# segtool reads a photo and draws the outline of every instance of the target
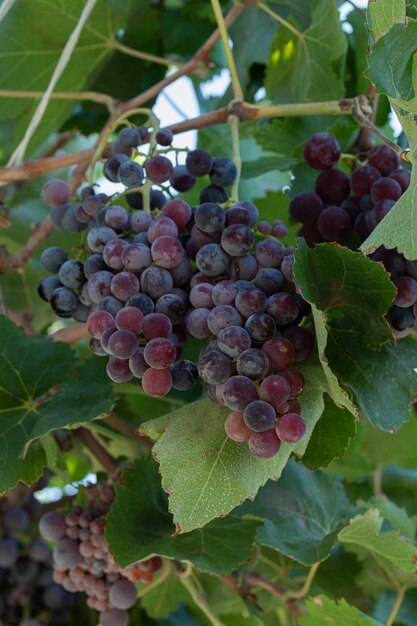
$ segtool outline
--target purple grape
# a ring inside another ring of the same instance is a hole
[[[127,226],[129,219],[129,214],[124,208],[120,206],[115,205],[107,208],[105,215],[105,223],[110,227],[116,230],[123,230]]]
[[[242,352],[250,348],[251,344],[251,336],[248,331],[239,326],[228,326],[220,331],[217,338],[219,349],[230,357],[235,358]]]
[[[233,307],[229,305],[221,305],[209,311],[207,318],[207,325],[210,332],[217,336],[223,329],[229,326],[240,326],[242,322],[242,319],[238,311]]]
[[[100,613],[100,620],[101,626],[127,626],[129,621],[129,616],[127,611],[115,608],[111,608],[113,609],[108,609]]]
[[[255,313],[261,313],[266,310],[267,302],[267,298],[264,292],[255,286],[251,286],[240,290],[237,294],[235,300],[235,304],[236,308],[246,319]]]
[[[198,369],[192,361],[184,360],[180,360],[175,363],[170,371],[172,376],[172,384],[173,388],[182,391],[190,390],[198,381]]]
[[[14,565],[18,558],[20,550],[18,542],[14,538],[8,537],[3,537],[0,541],[0,568],[10,568]]]
[[[256,400],[257,400],[257,388],[253,381],[245,376],[237,375],[230,378],[224,383],[223,392],[223,396],[225,404],[227,407],[234,411],[244,411],[247,405]]]
[[[417,281],[412,278],[408,276],[400,276],[393,281],[397,291],[396,297],[394,301],[395,305],[402,308],[407,308],[413,306],[417,299]]]
[[[248,281],[252,280],[255,276],[258,269],[258,265],[255,257],[250,254],[247,254],[242,256],[234,257],[230,260],[229,267],[229,275],[232,280],[235,281],[245,280]]]
[[[126,270],[139,273],[148,267],[149,267],[152,261],[151,252],[150,248],[144,244],[140,243],[133,243],[126,245],[122,251],[121,257],[122,265]]]
[[[370,165],[362,165],[356,169],[351,173],[350,182],[351,189],[354,194],[361,197],[369,194],[373,183],[381,177],[379,170],[374,167]]]
[[[302,417],[295,413],[286,413],[288,414],[281,415],[276,426],[276,431],[278,436],[281,441],[292,445],[302,439],[306,431],[306,425]]]
[[[122,239],[113,239],[107,243],[104,247],[102,254],[103,254],[103,259],[108,267],[115,270],[122,270],[124,266],[122,258],[123,253],[129,245],[128,242]]]
[[[139,348],[135,353],[135,354],[130,357],[129,362],[129,366],[130,370],[134,376],[138,378],[142,378],[144,373],[149,367],[144,357],[144,348]]]
[[[53,551],[54,560],[58,567],[62,569],[68,569],[73,567],[77,565],[82,559],[78,546],[78,542],[68,539],[63,539],[59,540]]]
[[[276,415],[275,410],[272,405],[262,400],[256,400],[249,403],[244,410],[244,420],[246,424],[252,431],[259,432],[264,432],[274,427]]]
[[[268,239],[260,242],[256,245],[255,254],[257,260],[259,264],[266,268],[275,267],[280,267],[283,257],[283,246],[279,242],[272,239]]]
[[[193,176],[198,177],[203,176],[210,173],[213,166],[213,160],[209,153],[204,150],[196,149],[189,152],[186,159],[185,165],[187,169]]]
[[[154,312],[155,307],[153,302],[149,296],[143,293],[139,293],[131,297],[126,303],[126,307],[134,307],[138,309],[145,315]]]
[[[258,458],[265,459],[275,456],[279,450],[281,443],[274,429],[271,429],[264,432],[254,432],[251,436],[248,442],[250,451]]]
[[[129,359],[136,351],[138,347],[138,343],[135,334],[128,330],[116,330],[110,337],[108,341],[108,350],[112,356],[121,359]]]
[[[37,291],[39,296],[46,301],[49,302],[54,291],[63,286],[61,282],[58,277],[54,276],[47,276],[46,278],[42,279],[39,283]]]
[[[129,366],[129,361],[125,359],[119,359],[113,356],[111,356],[108,361],[106,370],[109,377],[113,382],[120,383],[127,382],[132,379],[133,374],[132,373]]]
[[[290,386],[290,397],[292,398],[297,396],[301,394],[304,388],[304,377],[301,372],[293,369],[289,369],[280,371],[279,376],[285,378]]]
[[[204,382],[217,385],[226,381],[232,376],[232,362],[230,358],[222,352],[215,350],[210,350],[201,355],[199,360],[198,367],[199,373]]]
[[[340,145],[335,137],[325,132],[321,132],[311,136],[304,146],[304,159],[311,168],[322,170],[327,170],[337,163],[341,155]]]
[[[381,172],[382,176],[388,176],[394,170],[398,169],[400,164],[400,157],[392,149],[382,143],[371,149],[368,155],[368,164],[376,168]]]
[[[408,188],[410,183],[411,175],[409,171],[404,169],[398,168],[400,169],[396,169],[389,174],[389,177],[394,179],[401,187],[403,194]]]
[[[181,192],[186,192],[190,190],[195,184],[195,177],[190,174],[190,173],[184,165],[176,165],[169,179],[171,185],[176,191]]]
[[[112,280],[110,285],[110,289],[113,296],[119,300],[125,302],[131,297],[135,294],[139,292],[140,288],[139,281],[137,277],[131,272],[124,271],[115,275]]]
[[[146,232],[153,221],[151,216],[143,210],[139,210],[134,212],[131,216],[131,220],[130,221],[132,230],[137,233]]]
[[[394,200],[385,199],[387,200],[382,200],[376,203],[373,210],[376,222],[379,223],[388,213],[392,209],[395,204]]]
[[[173,134],[171,130],[167,128],[163,128],[159,130],[158,130],[155,136],[155,138],[158,144],[162,146],[167,147],[171,145],[173,140]]]
[[[169,392],[172,387],[172,377],[170,372],[166,369],[155,369],[151,367],[146,370],[142,378],[142,386],[144,390],[148,395],[156,397],[163,397]]]
[[[327,204],[336,205],[344,201],[348,196],[350,192],[350,187],[349,178],[345,173],[340,170],[335,168],[331,168],[322,172],[317,179],[316,184],[316,192],[321,199]]]
[[[165,182],[169,179],[173,172],[174,168],[170,160],[166,157],[162,155],[156,155],[149,158],[145,164],[146,173],[149,179],[154,183],[160,184]]]
[[[278,293],[270,296],[267,301],[266,311],[274,320],[277,325],[281,326],[289,324],[295,321],[299,315],[300,311],[297,300],[290,294],[286,293]]]
[[[253,380],[259,380],[268,374],[269,367],[269,360],[266,354],[260,350],[255,348],[249,348],[239,354],[236,364],[238,374],[245,376]]]
[[[291,326],[283,330],[283,336],[290,341],[295,351],[294,361],[302,361],[308,358],[311,353],[314,346],[314,339],[312,334],[307,329],[296,326]],[[281,369],[285,369],[285,367]]]
[[[115,183],[119,182],[118,173],[120,166],[125,162],[129,161],[128,155],[122,154],[117,154],[110,157],[105,163],[103,169],[103,175],[110,181]]]
[[[151,252],[152,258],[156,265],[167,269],[171,269],[177,266],[182,260],[184,252],[183,248],[179,240],[171,236],[160,236],[152,242]]]
[[[247,226],[240,224],[234,224],[227,227],[223,232],[221,238],[221,244],[226,253],[234,257],[240,257],[248,252],[253,247],[254,239],[253,230]]]
[[[132,607],[136,603],[137,597],[137,592],[136,588],[134,584],[128,580],[124,579],[118,581],[111,586],[109,590],[109,600],[112,605],[117,609],[127,609]]]
[[[275,322],[271,316],[265,313],[255,313],[248,318],[245,323],[245,329],[249,334],[251,339],[256,343],[261,343],[271,338],[275,334],[276,328]]]
[[[295,220],[304,224],[316,222],[319,215],[323,208],[323,203],[320,197],[316,193],[303,192],[296,195],[291,201],[289,205],[289,212],[291,217]]]
[[[389,199],[396,201],[401,197],[402,193],[401,187],[397,181],[392,178],[386,177],[382,177],[377,180],[373,184],[371,188],[371,197],[374,204],[382,200]]]
[[[195,215],[195,222],[198,228],[204,232],[209,233],[219,231],[225,223],[226,215],[223,209],[217,203],[204,203],[196,208]]]
[[[132,160],[128,160],[123,162],[118,169],[117,175],[120,182],[128,188],[135,187],[142,185],[144,180],[144,171],[142,166],[138,163]]]
[[[199,270],[209,276],[218,276],[224,274],[226,271],[228,266],[229,258],[220,245],[215,243],[211,243],[203,246],[198,252],[196,256],[196,263]]]
[[[212,284],[206,283],[201,283],[196,285],[191,289],[189,298],[191,303],[193,307],[198,308],[202,307],[203,308],[212,309],[214,305],[212,297],[212,293],[214,288]]]
[[[117,234],[113,229],[106,226],[99,226],[91,228],[87,235],[87,243],[91,251],[98,253],[102,253],[106,243],[113,239],[117,239]]]
[[[235,165],[233,161],[226,157],[216,157],[213,162],[212,168],[210,172],[210,179],[212,184],[219,187],[227,187],[232,185],[235,181],[237,177],[237,170]]]
[[[155,311],[164,315],[170,319],[173,325],[180,324],[184,320],[186,312],[186,305],[183,298],[173,293],[162,295],[155,304]]]
[[[245,424],[243,417],[243,413],[239,412],[233,411],[228,416],[225,422],[225,431],[229,438],[236,442],[243,442],[248,440],[252,434],[253,431]]]
[[[210,337],[210,331],[207,324],[209,310],[205,308],[198,308],[189,312],[186,318],[186,327],[189,334],[193,337],[200,339],[204,339]]]
[[[92,275],[87,284],[87,288],[89,296],[93,302],[99,303],[102,298],[111,294],[111,290],[110,288],[111,282],[114,276],[111,272],[103,270],[105,271],[99,271]]]
[[[223,188],[215,185],[211,185],[202,189],[200,193],[200,203],[209,202],[215,202],[219,204],[223,204],[227,201],[229,197]]]
[[[55,511],[50,511],[43,515],[40,520],[39,525],[39,529],[42,536],[49,541],[56,541],[64,537],[66,532],[66,528],[65,517],[62,513]]]
[[[52,308],[58,316],[63,317],[70,317],[77,307],[79,302],[77,296],[69,289],[65,287],[59,287],[53,291],[50,297],[50,303]]]
[[[346,211],[336,206],[331,206],[323,210],[318,219],[317,224],[318,229],[322,236],[328,241],[334,241],[341,244],[347,244],[352,234],[352,225],[351,220]]]
[[[142,331],[145,339],[149,340],[160,337],[167,337],[172,331],[172,324],[170,320],[166,315],[159,313],[151,313],[146,315],[144,319]]]
[[[190,220],[192,215],[191,207],[184,201],[178,198],[169,200],[162,208],[162,214],[167,217],[168,217],[174,221],[178,228],[182,228],[186,226]]]
[[[59,207],[66,205],[70,199],[71,195],[71,191],[67,183],[60,179],[52,179],[45,183],[42,189],[42,197],[45,202],[52,208]]]
[[[67,260],[67,254],[62,248],[56,247],[49,247],[43,251],[40,257],[40,262],[44,269],[50,273],[54,274],[58,273],[61,267]]]
[[[230,305],[234,304],[238,289],[234,281],[224,280],[219,282],[213,286],[211,294],[212,300],[215,306],[223,305],[225,304]],[[191,292],[190,295],[191,298]]]
[[[258,271],[255,277],[255,285],[261,290],[268,296],[277,293],[283,287],[284,283],[284,277],[280,270],[273,268],[268,267]]]

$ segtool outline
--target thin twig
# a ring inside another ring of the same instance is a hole
[[[58,81],[62,75],[68,63],[77,44],[80,35],[84,26],[96,4],[97,0],[87,0],[76,25],[63,49],[57,64],[54,70],[48,85],[27,128],[23,138],[9,160],[8,165],[20,163],[23,158],[30,141],[43,117],[48,105],[52,93]]]
[[[219,0],[211,0],[212,7],[216,20],[225,52],[231,78],[234,98],[239,101],[243,100],[243,92],[240,83],[234,58],[229,42],[229,38],[221,7]]]
[[[125,45],[115,40],[111,40],[108,45],[111,49],[117,50],[126,55],[141,59],[141,60],[148,61],[153,63],[170,67],[174,65],[180,66],[182,63],[164,58],[135,49]]]
[[[50,99],[65,100],[89,101],[104,104],[110,108],[114,107],[117,102],[112,96],[103,93],[91,91],[75,91],[71,92],[54,92],[50,94]],[[0,97],[5,98],[21,98],[25,99],[42,97],[44,95],[45,91],[32,91],[18,90],[0,89]]]
[[[18,253],[14,255],[6,255],[1,259],[0,272],[5,270],[22,268],[33,253],[50,235],[53,229],[52,222],[48,216],[42,223],[37,226],[31,236]]]
[[[83,444],[97,460],[111,477],[115,477],[119,466],[117,461],[113,457],[87,428],[81,427],[76,429],[75,433],[78,438]]]
[[[313,581],[321,562],[317,562],[311,566],[307,575],[305,581],[303,585],[299,590],[289,591],[285,594],[287,599],[301,599],[305,597],[309,592]]]
[[[239,187],[241,174],[242,164],[240,149],[239,127],[240,121],[238,116],[234,115],[230,115],[228,118],[228,122],[231,134],[232,141],[233,159],[237,170],[237,174],[235,182],[233,184],[231,194],[231,198],[234,202],[238,202],[239,198]]]
[[[244,586],[248,588],[254,587],[258,587],[267,591],[272,595],[280,599],[292,615],[298,617],[301,613],[295,601],[290,598],[286,598],[286,591],[262,575],[254,571],[249,571],[244,573]],[[248,596],[245,588],[241,589],[238,584],[238,574],[233,574],[222,578],[223,581],[232,586],[244,597]]]
[[[387,145],[400,156],[403,160],[408,161],[405,155],[406,153],[403,148],[399,146],[385,135],[364,113],[359,106],[354,106],[352,109],[352,115],[356,122],[360,125],[368,129],[384,143]]]
[[[139,435],[135,427],[125,420],[114,413],[111,413],[102,421],[106,424],[118,432],[126,436],[133,441],[142,447],[148,450],[151,450],[153,446],[152,440],[147,437]]]
[[[390,613],[388,618],[384,626],[392,626],[396,619],[398,613],[404,600],[406,589],[404,588],[400,588],[397,593],[396,599]]]
[[[257,2],[257,6],[271,17],[280,23],[284,27],[291,32],[298,38],[302,38],[303,34],[293,26],[286,20],[281,16],[268,7],[267,5],[261,2]]]
[[[184,577],[179,579],[182,584],[188,592],[196,605],[204,614],[209,621],[213,626],[225,626],[224,622],[220,620],[211,608],[207,602],[207,599],[205,595],[199,592],[194,583],[191,577]]]

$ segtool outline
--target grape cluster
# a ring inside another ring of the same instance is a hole
[[[252,452],[263,459],[275,455],[282,441],[294,443],[304,435],[305,427],[297,398],[305,385],[301,373],[291,368],[292,364],[308,357],[313,345],[312,334],[298,325],[309,312],[309,306],[296,291],[292,278],[293,248],[285,248],[279,239],[288,233],[283,221],[260,221],[257,207],[249,201],[233,202],[226,191],[235,181],[237,173],[233,160],[223,157],[212,158],[206,151],[198,149],[188,152],[184,166],[176,166],[160,151],[151,150],[143,166],[130,158],[144,134],[140,129],[126,128],[119,133],[104,167],[104,174],[109,180],[121,182],[127,187],[125,198],[131,210],[115,204],[90,187],[81,191],[82,209],[87,216],[82,224],[89,227],[86,239],[88,256],[84,261],[69,259],[61,248],[49,248],[42,253],[41,262],[46,270],[56,274],[41,281],[40,293],[59,315],[87,321],[93,353],[108,357],[107,373],[114,382],[128,382],[133,376],[139,378],[145,392],[152,396],[164,396],[173,388],[184,391],[192,388],[200,375],[211,399],[230,408],[233,413],[226,423],[226,432],[235,441],[248,441]],[[178,196],[167,199],[162,191],[187,191],[201,176],[209,176],[210,184],[201,190],[199,205],[192,207]],[[187,337],[206,341],[197,364],[180,358]],[[44,187],[43,196],[51,206],[68,199],[68,192],[62,195],[62,180],[55,198],[55,180]],[[155,135],[161,146],[169,145],[172,139],[165,129]],[[148,183],[154,184],[149,196],[150,211],[144,210],[144,199]]]
[[[85,489],[88,504],[85,509],[75,505],[67,515],[57,511],[48,512],[40,519],[39,528],[42,536],[49,541],[56,543],[53,553],[53,561],[54,567],[53,578],[56,584],[61,586],[67,592],[85,592],[87,596],[87,606],[100,612],[100,622],[102,626],[127,626],[129,619],[127,610],[136,603],[137,595],[135,581],[150,582],[154,574],[162,565],[161,558],[155,557],[132,565],[122,570],[116,563],[110,552],[108,544],[104,536],[105,521],[104,516],[109,510],[114,497],[114,491],[109,483],[103,481]]]
[[[68,626],[70,622],[68,611],[73,605],[74,598],[53,581],[52,549],[37,534],[37,524],[43,509],[30,490],[17,487],[0,501],[0,625],[5,626],[17,625],[22,626]]]
[[[378,145],[372,148],[367,155],[367,160],[349,174],[335,167],[341,156],[340,146],[336,138],[325,132],[316,134],[309,138],[304,147],[304,158],[306,163],[313,168],[321,171],[316,181],[315,192],[303,192],[298,194],[291,200],[289,208],[290,215],[294,220],[302,223],[299,233],[311,247],[316,243],[331,242],[354,246],[357,242],[362,243],[371,233],[392,208],[410,184],[410,172],[400,167],[399,155],[386,145]],[[389,273],[397,291],[396,299],[388,312],[389,321],[395,330],[402,331],[417,325],[417,261],[408,261],[394,249],[381,247],[370,256],[373,260],[381,262]]]

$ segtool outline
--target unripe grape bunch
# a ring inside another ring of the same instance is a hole
[[[84,592],[87,596],[87,606],[100,612],[100,626],[127,626],[129,619],[128,609],[136,603],[137,598],[136,581],[149,582],[153,579],[154,574],[162,565],[161,559],[156,557],[131,565],[123,569],[116,564],[104,535],[105,515],[109,510],[114,498],[114,491],[109,483],[102,481],[85,489],[87,507],[75,506],[66,514],[56,511],[50,511],[40,519],[39,528],[43,537],[50,542],[54,542],[55,546],[53,551],[54,581],[68,593]]]
[[[63,626],[72,624],[69,611],[74,605],[74,597],[53,581],[53,560],[51,547],[39,537],[37,524],[42,513],[42,506],[34,497],[32,491],[19,486],[8,493],[0,502],[0,624],[11,626],[40,626],[58,623]]]
[[[399,155],[385,144],[377,145],[369,150],[366,161],[348,173],[336,167],[341,157],[340,145],[335,137],[325,132],[311,136],[304,146],[304,160],[312,168],[320,171],[315,184],[315,190],[300,193],[293,197],[289,206],[289,212],[292,219],[302,224],[298,234],[305,238],[310,247],[323,242],[334,242],[355,248],[367,238],[386,215],[391,211],[410,183],[410,173],[407,169],[401,168]],[[417,325],[417,260],[409,261],[395,249],[388,249],[382,246],[371,255],[372,259],[383,264],[397,290],[397,294],[393,304],[388,313],[388,318],[395,331],[404,331]]]
[[[260,458],[269,458],[278,452],[281,442],[294,443],[303,438],[305,427],[298,398],[304,387],[303,375],[291,366],[309,356],[313,346],[312,334],[299,325],[310,311],[309,306],[296,291],[292,276],[293,248],[284,246],[280,239],[288,233],[282,221],[260,221],[257,207],[249,201],[233,201],[228,192],[236,180],[237,170],[233,161],[225,157],[213,157],[202,149],[188,151],[184,165],[175,165],[164,155],[173,138],[166,128],[158,131],[147,155],[138,152],[138,146],[149,134],[146,128],[122,128],[112,146],[112,154],[104,164],[103,173],[108,180],[125,184],[125,191],[111,198],[91,187],[81,189],[79,201],[70,205],[70,190],[64,181],[50,180],[43,189],[43,198],[52,207],[51,218],[56,227],[74,231],[84,231],[84,248],[76,258],[70,258],[62,248],[49,248],[42,253],[41,264],[51,274],[40,282],[39,293],[59,316],[87,322],[91,349],[98,356],[108,358],[107,373],[114,382],[121,383],[137,377],[148,396],[163,397],[172,389],[186,391],[194,386],[200,375],[209,398],[231,410],[224,429],[234,442],[247,442],[251,451]],[[199,177],[208,177],[209,184],[201,190],[199,205],[192,207],[180,197],[180,193],[189,191]],[[181,358],[186,339],[197,339],[204,342],[197,364]]]

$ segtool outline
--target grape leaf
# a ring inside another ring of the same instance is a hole
[[[406,17],[405,4],[402,0],[399,2],[392,2],[392,0],[374,0],[369,3],[368,9],[369,23],[371,31],[375,41],[378,41],[382,36],[386,34],[392,25],[397,22],[404,22]]]
[[[298,30],[298,22],[290,18],[291,26],[299,33],[297,34],[284,25],[280,26],[272,46],[266,72],[265,86],[269,96],[273,101],[279,103],[310,102],[336,99],[344,96],[344,89],[341,77],[341,69],[337,69],[337,64],[345,54],[347,49],[346,38],[340,22],[336,4],[333,0],[311,0],[311,22],[307,29],[302,32]]]
[[[78,21],[85,4],[84,0],[62,0],[58,2],[31,2],[16,0],[0,25],[0,69],[2,89],[23,90],[45,90],[65,44]],[[56,87],[56,91],[68,92],[81,90],[91,84],[98,69],[112,53],[111,42],[118,30],[126,23],[133,8],[134,2],[115,3],[111,0],[104,0],[97,4],[83,30],[73,53]],[[0,98],[0,133],[3,157],[7,159],[22,137],[38,103],[35,98],[22,99]],[[53,100],[49,104],[41,123],[30,144],[29,150],[31,154],[48,136],[53,130],[57,130],[74,107],[74,100]]]
[[[395,295],[395,290],[386,271],[379,265],[362,255],[335,244],[321,244],[310,250],[304,240],[300,240],[295,256],[294,276],[297,283],[301,288],[305,299],[316,306],[324,323],[331,316],[346,320],[347,324],[361,335],[361,342],[378,349],[383,343],[393,340],[392,332],[384,316]]]
[[[417,529],[417,520],[416,516],[410,517],[405,509],[398,507],[395,503],[384,496],[377,496],[372,499],[372,503],[377,507],[385,520],[388,520],[394,530],[398,530],[404,535],[408,537],[412,540],[415,538]]]
[[[343,456],[349,444],[350,439],[355,436],[357,429],[357,423],[353,415],[345,409],[341,407],[337,407],[329,398],[325,397],[325,407],[324,412],[317,424],[314,430],[305,453],[302,459],[303,464],[312,469],[328,466],[335,459]]]
[[[229,517],[214,521],[203,529],[182,535],[175,534],[175,529],[171,515],[168,511],[166,494],[162,491],[156,463],[148,456],[137,461],[134,468],[126,471],[124,475],[124,487],[116,486],[116,498],[107,519],[106,536],[114,556],[123,567],[155,554],[190,562],[203,571],[227,575],[249,558],[258,522],[242,520],[236,517]]]
[[[326,559],[330,554],[340,529],[347,524],[355,511],[350,503],[340,480],[335,477],[330,477],[322,472],[314,472],[297,463],[290,461],[285,468],[279,481],[275,482],[270,481],[260,489],[254,501],[245,503],[234,512],[250,519],[263,520],[263,524],[256,532],[257,539],[261,544],[276,549],[304,565],[310,565]]]
[[[22,480],[29,480],[31,472],[27,465],[34,456],[35,451],[27,455],[30,444],[52,430],[62,428],[72,428],[77,425],[99,417],[110,410],[113,403],[113,394],[110,386],[82,377],[78,380],[74,375],[75,356],[70,348],[63,344],[53,343],[50,339],[29,337],[11,323],[7,318],[3,317],[0,321],[0,457],[0,490],[7,490],[13,487],[23,474]],[[41,461],[39,452],[35,455],[37,468],[34,474],[38,474]],[[57,392],[53,388],[57,385],[61,385]]]
[[[363,348],[363,335],[346,323],[339,323],[335,320],[329,328],[327,355],[332,369],[349,389],[353,392],[362,411],[374,425],[387,431],[397,430],[408,418],[410,406],[417,393],[417,350],[416,339],[411,336],[403,339],[393,346],[384,344],[379,351]]]
[[[385,569],[395,567],[399,569],[402,573],[415,577],[417,570],[417,547],[401,537],[399,533],[395,531],[391,531],[381,532],[383,522],[383,518],[377,508],[373,508],[362,515],[356,516],[339,534],[339,540],[342,544],[354,547],[359,554],[369,554],[375,558]]]
[[[142,607],[150,617],[157,618],[163,617],[176,610],[180,603],[190,601],[191,599],[187,591],[178,578],[171,563],[166,562],[151,584],[144,584],[139,590],[140,603]]]
[[[354,607],[350,605],[342,598],[337,602],[325,596],[322,595],[307,599],[306,605],[307,613],[303,615],[299,618],[299,626],[372,626],[382,626],[382,624],[367,616]]]
[[[143,424],[140,431],[159,440],[154,447],[154,454],[159,462],[163,488],[168,492],[170,508],[174,515],[174,521],[181,532],[187,532],[204,525],[216,517],[225,515],[247,498],[254,497],[259,488],[270,478],[278,479],[292,452],[300,456],[304,453],[313,429],[324,409],[323,393],[331,393],[319,362],[312,362],[297,368],[303,373],[306,382],[304,391],[300,397],[302,412],[307,424],[307,432],[302,441],[294,445],[283,444],[276,457],[266,460],[258,459],[251,454],[246,444],[237,444],[227,437],[224,430],[224,422],[229,410],[214,403],[209,399],[198,401],[164,417]]]

